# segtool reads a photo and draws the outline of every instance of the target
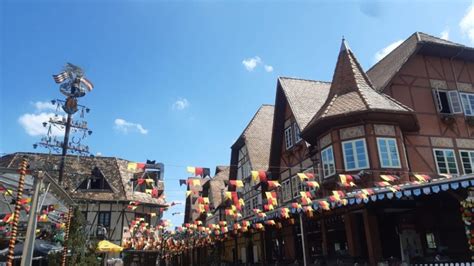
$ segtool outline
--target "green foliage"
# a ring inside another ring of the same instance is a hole
[[[84,226],[86,222],[84,217],[77,207],[73,210],[73,218],[72,216],[69,232],[69,236],[66,242],[68,248],[71,252],[67,259],[67,265],[89,266],[100,265],[100,261],[97,259],[99,256],[95,251],[97,244],[98,243],[94,241],[87,243],[87,240]],[[62,251],[54,254],[50,254],[48,257],[48,265],[53,266],[57,266],[61,265]]]

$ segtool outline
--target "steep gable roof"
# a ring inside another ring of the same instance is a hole
[[[285,77],[280,77],[278,80],[294,116],[301,130],[303,130],[324,103],[327,97],[331,83],[322,81],[309,80]]]
[[[415,32],[396,48],[391,52],[379,61],[367,71],[367,74],[370,78],[376,90],[381,91],[387,86],[390,81],[401,68],[409,59],[413,55],[414,55],[421,46],[425,44],[437,45],[442,46],[458,48],[467,48],[466,46],[436,37],[420,32]]]
[[[351,50],[347,45],[345,40],[343,40],[337,62],[333,77],[328,98],[325,104],[313,119],[312,121],[323,118],[351,112],[373,110],[382,110],[404,112],[412,111],[408,108],[392,99],[375,91],[370,80],[364,71]]]
[[[373,111],[390,112],[407,113],[412,112],[412,110],[386,95],[380,93],[375,91],[369,78],[363,70],[352,51],[348,46],[345,40],[343,40],[334,73],[328,96],[324,104],[312,119],[304,131],[307,129],[314,128],[323,120],[334,118],[344,115],[345,116],[351,113],[356,113]]]
[[[232,146],[233,150],[239,147],[242,142],[246,145],[250,162],[253,168],[257,169],[267,169],[269,164],[270,148],[272,133],[273,122],[274,106],[272,105],[262,105],[251,120],[237,141]]]

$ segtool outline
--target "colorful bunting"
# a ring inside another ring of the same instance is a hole
[[[209,168],[195,167],[187,167],[187,171],[195,176],[205,177],[210,176],[210,170]]]
[[[315,175],[312,173],[297,173],[298,178],[299,177],[302,182],[304,181],[313,180],[315,179]]]
[[[354,177],[350,175],[345,175],[341,174],[339,175],[340,179],[340,182],[341,186],[346,187],[352,187],[356,186],[354,182]]]
[[[244,185],[242,180],[229,180],[229,183],[234,186],[238,188],[242,188]]]

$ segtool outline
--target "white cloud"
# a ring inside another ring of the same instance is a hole
[[[26,113],[20,116],[18,120],[20,124],[25,130],[28,135],[33,136],[44,136],[48,133],[49,125],[44,128],[43,123],[49,121],[50,119],[55,117],[55,113],[40,112],[42,113],[31,114],[33,113]],[[51,126],[51,136],[60,136],[64,135],[64,130],[54,126]],[[60,118],[62,116],[57,116]]]
[[[64,112],[60,109],[57,116],[51,111],[56,111],[56,106],[50,102],[42,101],[39,101],[32,103],[35,109],[33,113],[26,113],[20,116],[18,120],[19,124],[23,127],[27,134],[31,136],[44,136],[48,133],[49,125],[45,127],[43,125],[44,122],[48,122],[51,118],[56,119],[62,119]],[[51,126],[51,136],[60,136],[64,135],[64,129],[59,128],[55,126]]]
[[[248,58],[243,60],[242,63],[246,70],[250,72],[256,69],[259,65],[263,65],[264,68],[266,72],[273,72],[274,68],[270,65],[264,64],[264,61],[258,56],[253,56],[255,57]]]
[[[449,35],[450,31],[449,28],[447,28],[441,32],[440,37],[440,38],[445,40],[449,40]]]
[[[376,52],[375,57],[374,55],[375,62],[377,62],[383,58],[400,45],[403,41],[404,40],[399,40],[390,44],[384,48]]]
[[[468,9],[465,15],[462,19],[459,24],[462,34],[467,36],[471,42],[472,43],[474,43],[474,4],[472,4]]]
[[[257,66],[257,65],[262,63],[262,61],[260,57],[258,56],[254,56],[256,57],[248,58],[243,60],[242,63],[248,71],[253,71]]]
[[[148,134],[148,130],[144,128],[141,124],[129,122],[123,119],[119,118],[118,118],[114,120],[115,128],[115,129],[126,134],[129,132],[138,132],[141,134]]]
[[[174,102],[172,106],[172,109],[175,110],[182,110],[186,109],[190,105],[189,101],[185,98],[180,98]]]
[[[273,71],[273,67],[270,65],[265,65],[264,67],[266,72],[272,72]]]

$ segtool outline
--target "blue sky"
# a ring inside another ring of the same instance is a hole
[[[342,34],[346,37],[351,47],[365,69],[373,65],[377,57],[414,32],[421,31],[468,45],[474,44],[474,13],[471,1],[350,1],[108,1],[16,1],[2,0],[0,6],[0,152],[33,151],[32,144],[40,139],[42,132],[38,126],[50,110],[42,103],[61,96],[50,75],[58,73],[65,62],[72,62],[84,68],[87,76],[95,85],[94,90],[80,101],[92,109],[87,119],[94,132],[87,142],[94,153],[137,161],[155,159],[164,163],[166,168],[166,190],[168,201],[184,200],[184,187],[178,187],[178,179],[187,177],[185,166],[211,167],[230,164],[230,147],[261,104],[273,104],[277,76],[288,76],[331,81]],[[172,212],[180,212],[183,205],[177,205],[166,215],[176,226],[182,222],[183,216],[171,216]]]

